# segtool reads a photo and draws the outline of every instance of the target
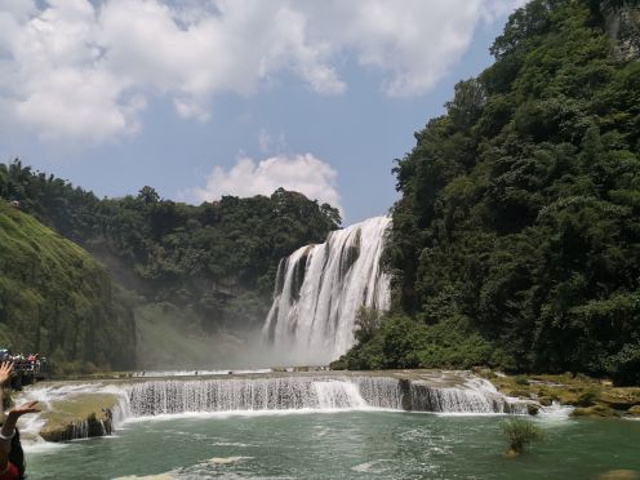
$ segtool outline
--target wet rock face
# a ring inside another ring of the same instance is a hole
[[[606,28],[609,34],[615,41],[615,56],[623,63],[640,60],[640,3],[636,0],[624,0],[622,1],[606,0],[602,2],[602,10],[606,24]]]
[[[112,412],[117,402],[117,397],[112,394],[85,393],[72,395],[67,398],[52,401],[50,410],[43,412],[42,417],[46,422],[40,432],[40,436],[46,441],[57,442],[83,438],[108,435],[112,433]]]
[[[110,414],[103,413],[102,415],[98,416],[94,414],[90,415],[86,420],[80,420],[69,423],[49,424],[42,430],[40,434],[44,440],[51,442],[59,442],[85,438],[109,435],[112,433],[112,422]]]

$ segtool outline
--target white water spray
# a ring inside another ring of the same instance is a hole
[[[354,343],[354,324],[357,312],[362,305],[384,311],[390,307],[389,276],[380,269],[380,258],[383,250],[385,233],[390,224],[389,217],[377,217],[341,230],[331,232],[325,243],[303,247],[281,262],[279,266],[273,303],[263,330],[263,338],[274,347],[274,354],[278,361],[290,364],[325,364],[345,353]]]
[[[66,385],[62,384],[27,388],[19,400],[39,399],[44,411],[55,410],[57,402],[73,402],[88,396],[109,394],[117,396],[117,404],[112,410],[112,424],[116,431],[123,423],[138,419],[165,418],[169,415],[232,414],[278,414],[302,412],[361,411],[410,411],[455,414],[527,413],[526,403],[504,397],[487,381],[463,372],[444,372],[439,375],[431,374],[419,375],[413,380],[393,376],[367,376],[320,374],[313,376],[290,375],[261,378],[241,378],[160,379],[118,384],[103,384],[99,383]],[[33,415],[20,425],[30,448],[44,442],[38,434],[45,423],[43,415]],[[106,429],[102,432],[90,432],[88,424],[81,421],[73,424],[65,439],[73,439],[111,433]]]

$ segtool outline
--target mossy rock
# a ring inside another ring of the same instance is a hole
[[[636,387],[616,387],[605,390],[600,397],[601,403],[605,403],[615,409],[624,410],[628,410],[634,406],[640,404],[640,388]]]
[[[530,393],[528,390],[520,389],[512,389],[507,391],[507,395],[512,397],[523,398],[531,398]]]
[[[111,413],[116,405],[118,399],[116,394],[94,393],[83,393],[57,401],[51,402],[51,410],[46,411],[41,414],[45,423],[39,434],[47,441],[56,442],[71,440],[80,436],[100,436],[111,433],[112,426],[111,419]]]
[[[535,404],[527,404],[527,413],[532,416],[534,416],[538,414],[539,412],[539,406]]]
[[[552,397],[547,396],[543,396],[539,398],[539,401],[540,405],[547,407],[552,405],[554,400]]]
[[[577,408],[570,414],[574,417],[606,418],[619,416],[618,412],[610,407],[605,405],[598,404],[590,407],[581,408]]]
[[[594,406],[599,398],[600,394],[597,390],[587,390],[580,393],[577,400],[576,405],[579,407],[589,407]]]
[[[635,405],[627,410],[627,415],[634,417],[640,417],[640,405]]]

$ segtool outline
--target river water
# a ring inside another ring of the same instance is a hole
[[[545,430],[546,438],[518,458],[510,459],[503,455],[507,447],[499,426],[506,417],[501,415],[444,415],[382,411],[300,411],[302,412],[223,413],[162,416],[152,419],[136,419],[120,426],[115,436],[77,441],[61,445],[33,446],[27,449],[28,472],[31,479],[112,479],[116,478],[193,479],[219,478],[228,479],[504,479],[596,479],[607,471],[624,469],[640,471],[640,422],[621,420],[579,420],[550,416],[534,420]]]

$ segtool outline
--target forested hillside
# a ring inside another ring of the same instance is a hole
[[[135,367],[136,340],[133,310],[131,302],[120,288],[113,284],[107,272],[84,250],[50,230],[35,219],[0,199],[0,346],[18,352],[31,353],[40,352],[52,359],[57,370],[90,371],[94,369],[125,369]]]
[[[259,196],[248,198],[224,197],[219,201],[195,206],[161,199],[153,188],[144,186],[136,196],[100,200],[95,195],[54,176],[34,171],[18,161],[6,165],[0,164],[0,197],[18,201],[24,211],[31,213],[63,235],[81,245],[103,262],[122,285],[139,293],[149,302],[167,302],[188,308],[201,317],[204,328],[210,331],[223,327],[241,329],[254,326],[246,323],[263,320],[271,298],[278,260],[304,244],[323,241],[329,231],[339,226],[340,216],[336,209],[307,199],[304,195],[279,189],[271,197]]]
[[[394,274],[393,311],[373,333],[360,331],[361,343],[337,364],[353,368],[498,366],[513,371],[581,372],[612,375],[619,383],[640,382],[640,63],[637,57],[640,33],[632,28],[625,32],[625,56],[620,55],[618,40],[610,34],[611,17],[622,13],[627,21],[640,25],[637,1],[535,0],[514,13],[491,49],[496,62],[479,76],[459,83],[444,116],[430,120],[425,129],[416,134],[417,146],[394,167],[401,198],[393,208],[393,227],[386,259]]]
[[[261,327],[270,306],[277,267],[280,259],[305,244],[324,241],[328,232],[338,227],[341,221],[338,211],[327,204],[320,205],[301,194],[280,189],[271,195],[242,198],[227,196],[216,202],[195,206],[162,199],[153,188],[145,186],[134,196],[98,199],[95,195],[54,176],[34,171],[18,160],[0,165],[0,198],[19,202],[20,209],[36,217],[64,236],[79,244],[105,265],[118,284],[134,293],[139,340],[139,365],[145,368],[158,367],[158,361],[169,367],[211,363],[212,339],[202,340],[209,334],[222,335],[229,332],[245,337],[247,332]]]

